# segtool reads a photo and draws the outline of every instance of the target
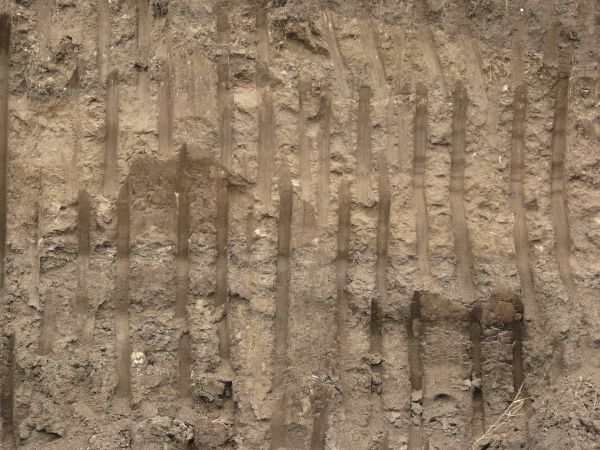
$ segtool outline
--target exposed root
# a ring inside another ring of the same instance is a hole
[[[513,418],[522,415],[521,411],[529,399],[530,398],[523,395],[523,384],[521,384],[514,399],[510,404],[494,423],[488,428],[486,432],[471,445],[471,450],[475,450],[479,448],[480,444],[488,440],[498,437],[502,428],[509,424]]]

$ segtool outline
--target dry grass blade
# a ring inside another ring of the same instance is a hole
[[[474,442],[470,448],[474,450],[478,449],[480,444],[491,438],[498,436],[501,428],[508,424],[513,418],[519,416],[529,397],[523,396],[523,383],[519,388],[514,399],[501,415],[498,418],[487,430],[483,435]]]

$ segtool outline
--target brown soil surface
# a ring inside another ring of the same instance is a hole
[[[26,449],[484,449],[600,449],[600,6],[596,0],[270,0],[0,0],[0,447]]]

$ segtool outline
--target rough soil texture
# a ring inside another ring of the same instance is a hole
[[[0,2],[0,400],[2,448],[37,449],[471,449],[600,449],[600,6],[596,0],[376,0],[274,0],[265,4],[247,0],[4,0]]]

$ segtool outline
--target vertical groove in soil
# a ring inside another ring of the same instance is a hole
[[[7,229],[7,175],[9,117],[8,112],[10,39],[11,29],[10,16],[6,14],[0,14],[0,317],[4,318],[7,307],[5,284],[6,235]],[[0,359],[0,416],[2,420],[2,427],[0,444],[9,448],[15,447],[14,406],[14,380],[15,358],[15,333],[9,331],[6,325],[3,331],[8,333],[6,348],[3,354],[5,358]]]
[[[408,450],[421,450],[423,438],[422,427],[422,404],[423,382],[422,347],[421,338],[422,332],[421,309],[421,292],[414,292],[409,308],[409,316],[407,322],[407,329],[409,376],[411,391],[410,424],[409,429]]]
[[[291,233],[293,202],[293,190],[288,166],[285,158],[281,163],[279,178],[279,188],[280,204],[278,230],[277,257],[276,300],[275,308],[273,378],[272,389],[274,397],[274,407],[271,420],[271,449],[275,450],[286,446],[286,434],[284,429],[286,413],[286,400],[284,378],[288,340],[288,326],[290,302],[290,267]]]
[[[524,85],[519,85],[515,91],[513,107],[513,121],[511,145],[511,196],[514,219],[514,237],[516,264],[519,276],[527,317],[536,320],[540,314],[535,295],[534,281],[529,258],[529,241],[524,200],[524,191],[523,184],[525,171],[524,167],[525,155],[525,128],[527,103],[526,96],[526,89]]]
[[[430,273],[429,254],[428,220],[425,187],[425,176],[427,133],[427,88],[422,83],[418,83],[416,93],[416,107],[414,129],[414,149],[413,172],[413,183],[416,213],[416,245],[418,265],[422,277],[428,277]]]
[[[127,183],[121,186],[117,199],[117,263],[115,295],[115,318],[117,365],[117,380],[116,397],[129,405],[131,400],[131,380],[130,367],[131,351],[129,329],[129,266],[130,244],[130,203],[129,187]]]
[[[159,154],[163,157],[167,157],[171,156],[173,136],[173,109],[172,86],[172,79],[170,53],[170,49],[167,49],[167,56],[163,63],[164,65],[161,69],[161,78],[159,83],[158,98],[158,124]]]
[[[330,174],[331,156],[330,140],[332,112],[331,105],[331,93],[329,89],[325,89],[321,97],[320,111],[321,117],[317,139],[317,144],[319,153],[318,164],[317,204],[318,226],[325,229],[329,223]]]
[[[269,45],[268,16],[266,6],[257,6],[256,19],[257,56],[256,71],[256,78],[258,109],[258,164],[257,195],[260,201],[270,207],[271,201],[272,179],[274,150],[273,145],[273,102],[271,85],[269,73]]]
[[[484,400],[481,385],[481,381],[483,376],[482,367],[482,348],[481,344],[482,336],[482,311],[480,305],[476,303],[473,307],[470,313],[469,321],[471,348],[472,378],[480,383],[475,383],[472,388],[472,400],[473,404],[472,421],[472,438],[474,442],[485,433]]]
[[[371,102],[372,92],[370,87],[366,86],[361,86],[359,92],[358,116],[357,131],[357,170],[356,174],[357,182],[357,196],[359,202],[365,204],[368,202],[369,188],[369,177],[371,169],[372,148],[371,147]]]
[[[300,197],[302,202],[301,229],[301,236],[305,239],[310,239],[314,230],[315,220],[313,201],[311,167],[311,159],[310,155],[312,148],[312,141],[307,135],[307,106],[312,88],[312,81],[308,73],[302,72],[299,77],[298,92],[299,105],[298,122],[299,154],[298,168],[299,166]]]
[[[561,279],[566,289],[570,299],[572,302],[576,290],[570,263],[571,248],[566,195],[566,180],[565,159],[567,147],[568,105],[570,65],[571,54],[567,49],[561,56],[558,79],[556,85],[556,94],[552,138],[551,190],[552,220],[555,237],[555,248],[556,258]]]
[[[453,107],[452,136],[450,194],[450,212],[454,236],[454,247],[456,258],[456,269],[459,288],[465,303],[472,304],[475,299],[475,289],[472,276],[472,265],[464,200],[464,182],[466,142],[466,124],[468,99],[466,90],[463,82],[458,80],[455,87]]]
[[[109,196],[113,195],[117,189],[117,172],[119,121],[119,106],[118,91],[119,77],[118,72],[115,68],[110,74],[107,81],[106,109],[105,130],[104,174],[103,185],[104,196]]]
[[[65,164],[66,180],[66,188],[68,199],[74,198],[79,188],[79,176],[77,170],[77,161],[80,156],[81,151],[80,96],[80,67],[76,66],[70,79],[67,85],[67,90],[70,97],[72,105],[71,114],[73,126],[73,146],[71,149],[70,155],[67,153]]]
[[[86,340],[85,331],[85,326],[88,320],[89,299],[87,285],[88,270],[90,257],[90,218],[91,210],[89,193],[85,190],[81,190],[78,195],[77,210],[78,240],[77,266],[78,270],[77,300],[76,305],[77,313],[82,339]]]
[[[217,58],[217,99],[219,115],[219,130],[220,156],[221,162],[227,170],[231,170],[233,148],[232,135],[233,105],[233,95],[231,89],[230,70],[229,66],[230,44],[230,27],[228,14],[224,6],[217,6],[216,13],[217,43],[219,50]]]
[[[137,77],[137,88],[139,97],[145,100],[148,94],[148,81],[149,59],[150,25],[149,0],[136,0],[137,36],[137,65],[136,67],[138,72]]]
[[[187,309],[189,282],[189,238],[190,204],[188,185],[186,177],[187,161],[187,149],[185,145],[180,150],[177,174],[177,178],[175,182],[175,193],[177,200],[177,227],[176,272],[176,286],[175,317],[182,320],[182,328],[177,350],[179,385],[180,398],[187,399],[191,397],[191,337],[188,329],[189,323]]]
[[[335,74],[335,78],[338,84],[338,88],[344,98],[349,98],[350,92],[346,78],[346,71],[344,59],[339,47],[338,39],[336,34],[334,21],[330,11],[326,9],[322,9],[322,18],[324,25],[325,40],[326,40],[329,57]]]
[[[15,387],[14,383],[15,369],[15,335],[14,332],[7,336],[6,352],[6,357],[0,370],[2,384],[0,387],[0,416],[2,420],[2,434],[0,442],[2,448],[16,448],[14,414],[14,393]],[[3,24],[0,17],[0,25]]]

